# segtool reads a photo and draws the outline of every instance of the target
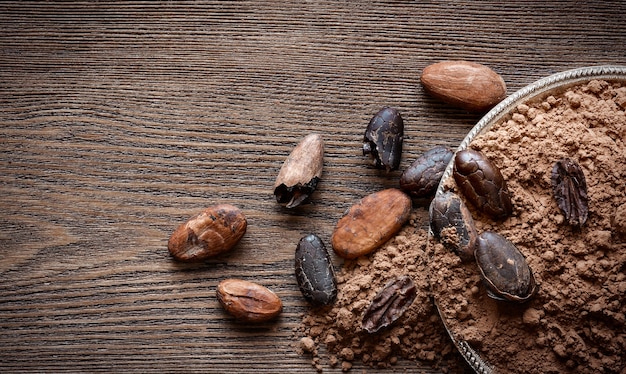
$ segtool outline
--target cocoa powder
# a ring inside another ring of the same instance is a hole
[[[599,80],[594,80],[518,106],[513,114],[473,141],[469,147],[481,151],[499,167],[508,184],[514,207],[513,215],[503,221],[494,221],[472,209],[478,231],[493,230],[507,238],[524,254],[535,275],[540,288],[534,298],[522,305],[496,301],[487,297],[475,263],[462,263],[458,257],[438,243],[429,246],[434,293],[448,326],[458,338],[465,340],[499,373],[623,373],[626,369],[626,244],[624,236],[624,217],[626,201],[626,86]],[[554,162],[566,157],[573,159],[582,167],[587,182],[589,202],[588,221],[580,228],[568,224],[553,198],[550,177]],[[446,183],[448,190],[457,190],[451,177]]]

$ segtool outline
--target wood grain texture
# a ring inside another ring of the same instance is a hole
[[[479,117],[446,106],[426,95],[419,84],[419,73],[428,64],[446,59],[465,59],[486,64],[502,75],[510,93],[546,75],[581,66],[626,63],[626,3],[619,1],[526,1],[513,2],[301,1],[97,2],[2,2],[0,8],[0,276],[0,369],[4,372],[124,371],[314,373],[309,358],[296,354],[294,331],[307,307],[297,287],[293,270],[293,253],[300,237],[313,231],[328,244],[335,222],[350,205],[366,194],[397,185],[400,171],[387,174],[370,168],[361,153],[362,135],[369,120],[384,104],[398,107],[406,123],[402,170],[432,145],[456,146]],[[218,201],[238,205],[248,217],[248,232],[233,252],[200,265],[180,265],[170,260],[165,243],[177,224]],[[324,175],[311,205],[290,212],[277,205],[272,194],[273,182],[286,156],[302,137],[311,132],[323,134],[326,146]],[[217,283],[228,276],[256,281],[274,290],[284,300],[284,312],[277,323],[254,326],[238,325],[220,309],[214,294]],[[414,370],[436,372],[425,363],[401,361],[387,372]]]

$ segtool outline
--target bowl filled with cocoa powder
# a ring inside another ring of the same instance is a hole
[[[596,66],[566,71],[542,79],[520,90],[500,103],[484,116],[462,142],[444,174],[431,207],[431,231],[427,248],[431,286],[437,309],[452,340],[472,368],[480,373],[624,373],[626,366],[626,186],[626,66]]]

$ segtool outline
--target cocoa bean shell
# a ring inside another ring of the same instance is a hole
[[[411,277],[407,275],[403,275],[390,280],[378,293],[373,299],[364,313],[362,320],[362,327],[369,333],[374,333],[389,326],[401,317],[414,301],[417,295],[417,290]]]
[[[571,159],[567,158],[558,161],[554,164],[551,175],[551,182],[553,190],[553,195],[559,208],[564,215],[568,223],[573,226],[582,227],[586,221],[588,216],[588,197],[586,179],[583,171],[579,164]]]

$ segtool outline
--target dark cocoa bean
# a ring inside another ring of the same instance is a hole
[[[376,332],[390,325],[402,316],[404,313],[413,302],[417,295],[417,290],[412,280],[409,276],[405,275],[394,279],[387,283],[382,289],[374,298],[364,314],[362,321],[362,326],[367,332],[372,333]]]
[[[481,234],[478,239],[475,255],[478,267],[480,271],[489,296],[493,299],[520,302],[525,302],[535,294],[538,288],[534,276],[523,255],[512,243],[502,236],[494,232],[486,231]]]
[[[447,148],[442,146],[437,146],[428,150],[414,161],[402,174],[400,178],[400,188],[415,197],[422,198],[431,196],[435,191],[448,164],[453,156],[453,152]]]
[[[580,166],[574,161],[570,159],[563,159],[555,163],[552,170],[551,180],[554,196],[557,202],[558,206],[564,214],[567,221],[570,225],[581,227],[586,222],[588,215],[588,201],[587,188],[585,176]]]
[[[430,221],[430,226],[434,236],[446,247],[458,255],[462,260],[467,261],[473,259],[476,242],[478,234],[476,230],[474,221],[468,209],[459,196],[451,192],[446,192],[435,197],[431,203],[429,211]]]
[[[507,217],[512,214],[512,204],[509,192],[507,188],[506,183],[499,169],[486,157],[478,151],[468,149],[457,152],[455,157],[454,170],[453,175],[459,189],[471,204],[472,204],[480,211],[490,216],[495,219],[502,219]]]
[[[337,293],[337,284],[331,258],[322,241],[319,237],[313,234],[310,234],[303,237],[298,243],[295,254],[295,274],[298,285],[305,299],[311,303],[317,305],[326,305],[332,303],[336,299]]]
[[[404,123],[401,116],[397,109],[386,107],[378,112],[371,120],[368,125],[364,135],[363,154],[371,157],[374,163],[377,168],[383,168],[388,171],[395,170],[399,167],[402,150]]]

